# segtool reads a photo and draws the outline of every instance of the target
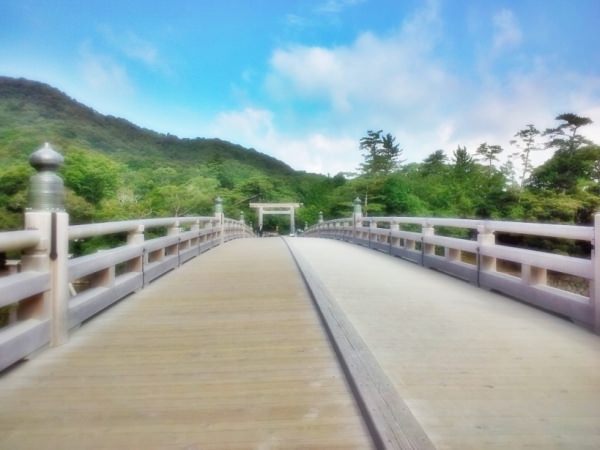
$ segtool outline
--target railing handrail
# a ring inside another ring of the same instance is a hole
[[[69,238],[70,240],[103,235],[134,231],[139,227],[142,226],[146,229],[169,226],[180,224],[201,223],[217,222],[219,220],[213,216],[200,216],[194,217],[189,217],[152,218],[148,219],[129,220],[112,222],[95,223],[79,225],[71,225],[69,228]]]
[[[40,232],[37,230],[20,230],[16,231],[0,232],[0,251],[4,252],[9,251],[19,250],[35,246],[39,243],[41,236]]]
[[[434,217],[384,216],[375,216],[371,217],[361,217],[357,222],[366,223],[409,224],[427,226],[441,226],[476,230],[482,228],[489,232],[500,232],[525,235],[538,236],[587,241],[592,241],[594,234],[594,227],[590,226],[571,225],[561,224],[550,224],[526,222],[477,219],[444,218]],[[352,223],[353,217],[325,221],[318,225],[332,223]]]

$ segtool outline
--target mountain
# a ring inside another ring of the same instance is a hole
[[[126,163],[132,163],[152,159],[164,160],[169,162],[196,163],[205,163],[216,158],[236,160],[246,165],[268,172],[291,174],[293,170],[286,164],[265,154],[217,139],[181,139],[169,134],[163,134],[139,127],[123,119],[101,114],[69,97],[62,92],[46,84],[29,80],[0,77],[0,152],[0,156],[10,158],[24,153],[28,154],[43,142],[48,141],[59,147],[70,147],[77,146],[103,152]]]
[[[223,196],[225,213],[236,218],[243,210],[249,221],[254,220],[253,211],[248,209],[248,201],[292,201],[310,203],[298,216],[299,223],[316,220],[333,180],[325,176],[296,171],[281,161],[256,151],[218,139],[182,139],[169,134],[163,134],[139,127],[123,119],[101,114],[51,86],[30,80],[0,77],[0,198],[0,230],[21,227],[23,209],[26,205],[27,180],[32,170],[27,161],[30,154],[47,141],[66,158],[61,172],[67,191],[67,206],[72,223],[157,216],[211,214],[215,197]],[[271,217],[274,226],[279,225],[283,218]]]

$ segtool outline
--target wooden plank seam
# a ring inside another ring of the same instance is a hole
[[[295,251],[287,238],[283,238],[305,283],[339,361],[345,376],[354,395],[366,425],[377,449],[420,450],[433,450],[435,447],[404,401],[400,398],[396,390],[367,346],[311,266],[302,256]]]

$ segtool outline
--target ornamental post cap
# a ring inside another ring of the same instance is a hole
[[[46,170],[55,171],[64,163],[64,157],[53,149],[47,141],[43,146],[33,153],[29,158],[30,165],[34,167],[38,172]]]
[[[29,158],[30,165],[35,168],[37,173],[30,178],[28,198],[28,210],[33,211],[64,211],[64,183],[60,176],[56,173],[58,169],[64,162],[63,156],[57,152],[46,142],[44,146],[35,151]]]

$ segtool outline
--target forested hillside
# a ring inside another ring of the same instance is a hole
[[[27,162],[28,156],[46,141],[65,156],[65,164],[61,171],[67,187],[67,205],[73,223],[126,218],[211,213],[215,196],[223,196],[226,214],[237,217],[246,208],[249,200],[288,200],[311,202],[331,187],[333,182],[326,177],[295,171],[281,161],[253,150],[216,139],[181,139],[140,128],[122,119],[103,115],[79,103],[52,87],[33,81],[0,77],[0,225],[0,229],[19,228],[26,200],[27,180],[32,171]],[[305,210],[306,220],[316,217],[318,211]]]
[[[600,147],[582,137],[581,129],[591,123],[591,119],[571,113],[561,114],[550,124],[524,124],[521,130],[516,129],[510,149],[491,143],[483,143],[476,149],[459,148],[435,151],[421,163],[404,163],[402,147],[392,135],[370,130],[357,144],[356,151],[363,151],[364,161],[355,175],[329,177],[295,171],[284,163],[256,151],[216,139],[182,139],[140,128],[122,119],[102,115],[44,84],[0,77],[0,229],[20,228],[26,202],[27,180],[32,171],[27,162],[28,155],[47,141],[65,156],[66,162],[61,171],[67,188],[67,204],[72,223],[158,216],[212,214],[214,197],[223,196],[226,215],[236,218],[243,209],[249,221],[255,220],[247,206],[249,201],[298,201],[306,205],[298,211],[298,226],[315,222],[321,210],[327,218],[349,216],[353,197],[360,197],[367,215],[421,215],[476,218],[499,218],[515,220],[589,224],[593,213],[600,208]],[[537,168],[532,162],[534,153],[545,150],[549,159]],[[268,216],[266,227],[287,226],[285,218]]]

